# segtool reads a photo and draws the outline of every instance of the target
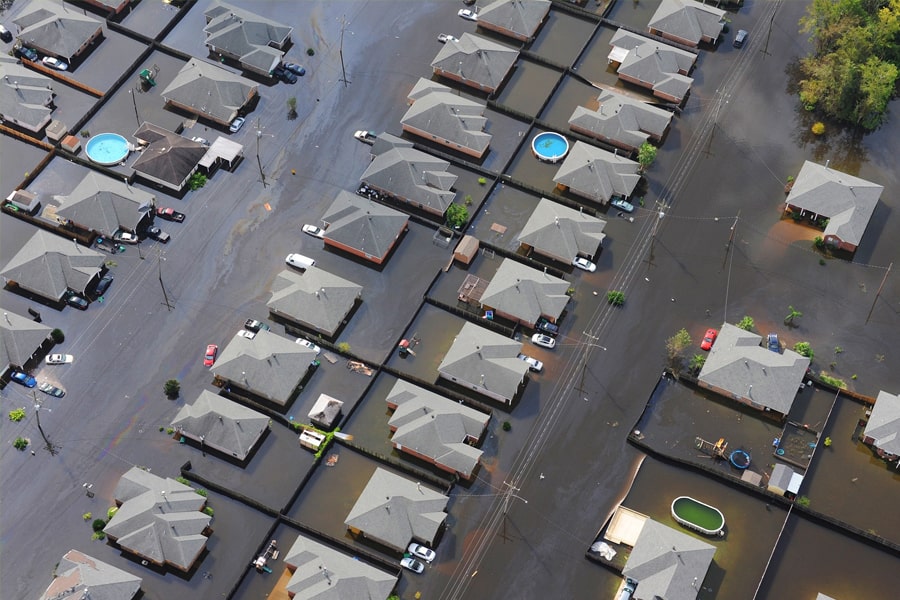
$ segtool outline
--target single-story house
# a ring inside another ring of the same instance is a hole
[[[567,281],[508,258],[504,258],[481,297],[481,305],[484,311],[492,310],[496,316],[530,327],[534,326],[541,317],[553,323],[559,319],[571,298],[567,293],[570,286]]]
[[[52,2],[48,0],[31,0],[25,13],[12,21],[18,29],[17,39],[27,46],[36,50],[41,54],[58,58],[70,64],[87,50],[97,40],[103,36],[102,22],[87,14],[68,9],[63,3]]]
[[[54,344],[50,336],[51,328],[3,308],[0,320],[0,377],[5,378],[12,369],[29,371]]]
[[[726,11],[694,0],[662,0],[658,8],[648,23],[648,29],[650,33],[683,45],[696,48],[701,42],[715,44],[721,35],[726,24]]]
[[[549,259],[569,265],[575,257],[585,257],[591,260],[599,253],[605,236],[604,229],[607,221],[560,204],[546,198],[542,198],[523,227],[517,240],[526,249]]]
[[[626,95],[610,90],[603,90],[596,100],[596,107],[577,106],[568,122],[571,130],[588,136],[630,152],[637,152],[641,145],[650,140],[658,142],[665,136],[672,119],[672,113]]]
[[[193,403],[183,405],[170,425],[180,435],[193,440],[201,444],[201,448],[215,450],[227,456],[233,457],[240,461],[246,460],[269,427],[269,417],[261,413],[204,389]]]
[[[864,443],[874,448],[878,456],[888,461],[896,461],[900,456],[900,395],[880,390],[861,438]]]
[[[484,117],[485,105],[460,96],[448,87],[421,77],[407,98],[411,106],[401,120],[401,125],[403,130],[478,159],[482,158],[488,149],[492,136],[484,131],[488,120]]]
[[[182,68],[172,81],[160,94],[167,105],[199,116],[221,125],[229,125],[258,94],[257,85],[219,66],[192,57]]]
[[[538,30],[546,19],[549,13],[551,5],[550,0],[495,0],[480,8],[478,12],[478,23],[479,27],[525,42],[533,40]]]
[[[445,43],[431,64],[434,74],[445,77],[490,94],[498,90],[506,79],[518,59],[519,51],[468,32],[462,35],[458,41],[449,41]]]
[[[295,324],[299,327],[313,331],[333,339],[343,326],[361,300],[362,286],[312,266],[302,273],[288,268],[280,272],[272,286],[271,297],[266,304],[271,315]]]
[[[614,154],[578,140],[572,147],[553,180],[557,185],[557,189],[571,192],[592,201],[607,205],[612,197],[630,197],[641,178],[639,172],[640,164],[626,157]]]
[[[610,41],[611,51],[608,58],[610,63],[618,63],[617,74],[620,79],[651,90],[657,97],[680,105],[689,92],[693,82],[689,75],[697,58],[696,54],[667,45],[623,29],[618,29]]]
[[[7,124],[35,133],[42,131],[51,121],[51,114],[55,108],[54,101],[55,94],[52,79],[24,66],[17,59],[0,53],[0,120]]]
[[[322,218],[326,226],[324,241],[325,245],[343,251],[379,265],[384,263],[402,235],[408,228],[408,216],[402,212],[342,190],[337,196]]]
[[[280,22],[265,18],[235,6],[221,2],[217,2],[205,12],[206,24],[204,31],[206,38],[206,45],[210,51],[239,62],[243,69],[265,76],[271,77],[273,71],[283,59],[293,28]]]
[[[60,203],[55,212],[55,219],[62,224],[71,224],[103,236],[111,237],[119,230],[134,233],[142,230],[152,222],[157,197],[141,189],[133,187],[122,180],[112,178],[90,170],[68,195],[58,195],[54,198]]]
[[[199,143],[157,126],[145,123],[133,135],[143,147],[137,159],[132,163],[131,168],[142,178],[158,186],[164,187],[178,193],[186,187],[192,175],[197,171],[199,163],[207,152],[207,148]]]
[[[65,554],[54,569],[54,578],[38,600],[91,600],[95,598],[106,600],[131,600],[137,596],[140,591],[142,582],[141,578],[72,548]]]

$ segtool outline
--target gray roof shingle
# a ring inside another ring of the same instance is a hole
[[[864,436],[873,438],[875,446],[887,453],[900,456],[900,395],[893,394],[880,390],[865,429]]]
[[[637,541],[622,572],[624,576],[637,580],[640,593],[636,596],[643,599],[662,598],[669,600],[695,600],[715,554],[715,547],[692,536],[647,518],[644,524]]]
[[[721,34],[725,25],[725,11],[693,0],[663,0],[648,23],[648,27],[684,40],[695,46],[705,39],[716,40]]]
[[[62,557],[55,570],[55,577],[38,600],[132,600],[140,590],[143,579],[74,549],[69,551]]]
[[[606,225],[606,221],[557,203],[543,197],[520,232],[518,239],[519,243],[531,245],[535,251],[555,259],[567,262],[580,255],[593,258],[605,238],[603,231]]]
[[[423,93],[414,88],[408,99],[413,102],[400,122],[404,130],[416,132],[420,131],[473,151],[480,156],[486,151],[493,136],[483,131],[488,120],[483,116],[486,106],[452,93],[451,88],[430,82],[429,90]]]
[[[436,73],[444,72],[458,76],[465,82],[471,81],[490,90],[496,90],[502,83],[518,58],[518,51],[476,35],[464,33],[458,42],[450,41],[443,46],[431,64]]]
[[[7,280],[14,281],[22,288],[52,300],[60,301],[69,289],[82,293],[91,281],[99,274],[105,263],[105,257],[98,252],[78,245],[61,237],[39,229],[21,248],[0,273]]]
[[[576,107],[569,121],[570,128],[603,139],[609,140],[614,144],[630,148],[637,148],[651,137],[659,139],[664,135],[672,119],[672,113],[641,101],[610,90],[604,90],[598,97],[599,106],[595,111],[582,106]]]
[[[638,172],[640,166],[637,162],[590,145],[577,140],[558,170],[553,182],[567,186],[574,193],[605,204],[614,196],[630,197],[641,177]]]
[[[515,37],[522,39],[532,39],[549,12],[551,5],[550,0],[496,0],[479,9],[478,16],[479,25],[504,33],[508,32]]]
[[[13,21],[20,29],[17,38],[27,45],[47,53],[70,60],[82,51],[88,41],[102,29],[102,23],[90,16],[66,8],[64,4],[53,3],[48,0],[33,0],[28,5],[29,11]]]
[[[90,229],[102,235],[110,236],[120,229],[135,232],[139,224],[153,208],[156,202],[155,196],[138,188],[130,186],[122,181],[94,172],[88,172],[71,193],[65,196],[60,195],[55,197],[61,204],[56,210],[56,215]]]
[[[397,582],[399,576],[385,572],[329,546],[318,542],[301,533],[284,557],[284,563],[292,574],[286,585],[287,593],[297,600],[383,600],[389,596]]]
[[[384,259],[400,235],[407,228],[408,216],[399,211],[363,198],[355,194],[341,190],[321,219],[328,224],[325,234],[326,243],[330,240],[376,258]]]
[[[21,369],[31,358],[33,354],[47,340],[52,328],[19,315],[2,308],[3,315],[0,319],[0,374],[9,365]]]
[[[261,72],[268,73],[283,59],[284,52],[278,49],[284,47],[292,32],[293,28],[225,3],[219,2],[205,12],[207,24],[203,31],[207,35],[206,43],[208,47],[223,50],[232,55],[238,57],[241,63]]]
[[[567,294],[569,283],[562,279],[540,271],[511,259],[505,258],[501,263],[481,297],[481,304],[517,318],[524,323],[535,324],[542,315],[555,322],[561,315],[571,298]]]
[[[248,103],[257,93],[257,85],[216,65],[193,58],[186,63],[169,85],[160,93],[166,102],[171,102],[220,123],[228,124],[238,115],[238,111]]]
[[[182,406],[170,425],[192,438],[203,441],[204,445],[222,451],[244,461],[268,427],[269,417],[204,389],[193,403]]]
[[[26,67],[13,57],[0,54],[0,118],[14,123],[31,131],[38,131],[50,122],[52,110],[51,105],[55,95],[52,85],[53,80]]]
[[[134,134],[136,138],[148,144],[131,166],[133,170],[150,178],[163,182],[175,190],[181,190],[187,183],[188,178],[194,173],[201,159],[205,156],[207,149],[204,145],[152,124],[144,124]]]
[[[312,266],[302,273],[288,269],[281,271],[272,286],[271,298],[267,303],[269,310],[274,314],[280,315],[329,336],[335,334],[362,294],[362,286]]]
[[[610,42],[611,47],[628,50],[627,55],[622,61],[617,72],[631,77],[652,87],[652,89],[680,99],[690,91],[693,79],[680,73],[689,73],[696,59],[696,55],[630,32],[620,28],[613,36]]]
[[[500,396],[510,403],[514,398],[528,371],[528,364],[518,358],[522,345],[521,343],[466,321],[438,367],[439,374],[449,379],[456,378],[479,391],[484,390]]]

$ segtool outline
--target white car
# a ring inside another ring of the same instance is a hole
[[[354,133],[354,138],[364,143],[371,145],[373,144],[377,137],[375,133],[371,131],[363,130],[359,130]]]
[[[451,42],[458,42],[459,39],[449,34],[443,33],[438,34],[438,41],[442,43]]]
[[[539,333],[535,333],[530,340],[536,345],[541,346],[549,349],[553,349],[556,344],[556,340],[548,335]]]
[[[411,557],[405,557],[401,559],[401,566],[405,568],[418,574],[421,574],[425,568],[423,564],[417,560]]]
[[[597,268],[596,264],[583,257],[577,257],[573,259],[572,264],[576,267],[585,271],[590,272],[594,272]]]
[[[416,543],[411,543],[408,547],[408,552],[418,559],[430,563],[435,559],[435,552],[431,549]]]
[[[54,57],[46,56],[41,59],[41,60],[44,65],[51,68],[61,71],[65,71],[69,68],[67,63]]]
[[[238,331],[237,336],[243,337],[249,340],[255,339],[256,333],[254,332],[243,329]]]
[[[191,138],[191,141],[202,145],[203,146],[210,146],[210,145],[209,141],[202,137],[198,137],[196,136]]]
[[[302,231],[307,234],[320,239],[324,238],[325,232],[324,230],[316,226],[309,224],[304,224],[302,227]]]
[[[312,342],[303,338],[297,338],[295,342],[296,343],[305,347],[313,351],[318,355],[321,351],[320,347]]]
[[[477,21],[478,19],[476,12],[470,9],[460,9],[458,12],[458,16],[464,19],[471,21]]]
[[[113,236],[114,241],[130,244],[138,244],[139,240],[138,236],[132,233],[125,231],[118,230]]]
[[[516,357],[525,362],[529,365],[529,369],[534,372],[541,372],[543,368],[543,364],[542,361],[524,354],[520,352]]]
[[[45,360],[46,364],[51,365],[69,364],[73,362],[75,358],[71,355],[65,354],[51,354],[46,356]]]
[[[245,117],[236,117],[232,122],[229,128],[230,133],[235,133],[239,131],[245,122]]]

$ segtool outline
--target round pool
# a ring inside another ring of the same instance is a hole
[[[102,133],[91,138],[86,145],[86,152],[90,160],[95,163],[106,166],[114,165],[123,161],[129,154],[128,142],[123,136],[113,133]]]
[[[555,132],[546,132],[536,135],[532,142],[532,149],[535,156],[540,160],[546,162],[555,163],[565,157],[569,150],[569,144],[565,137]]]

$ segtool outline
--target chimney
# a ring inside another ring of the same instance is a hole
[[[827,171],[830,163],[830,159],[827,159],[825,164],[825,168]]]

